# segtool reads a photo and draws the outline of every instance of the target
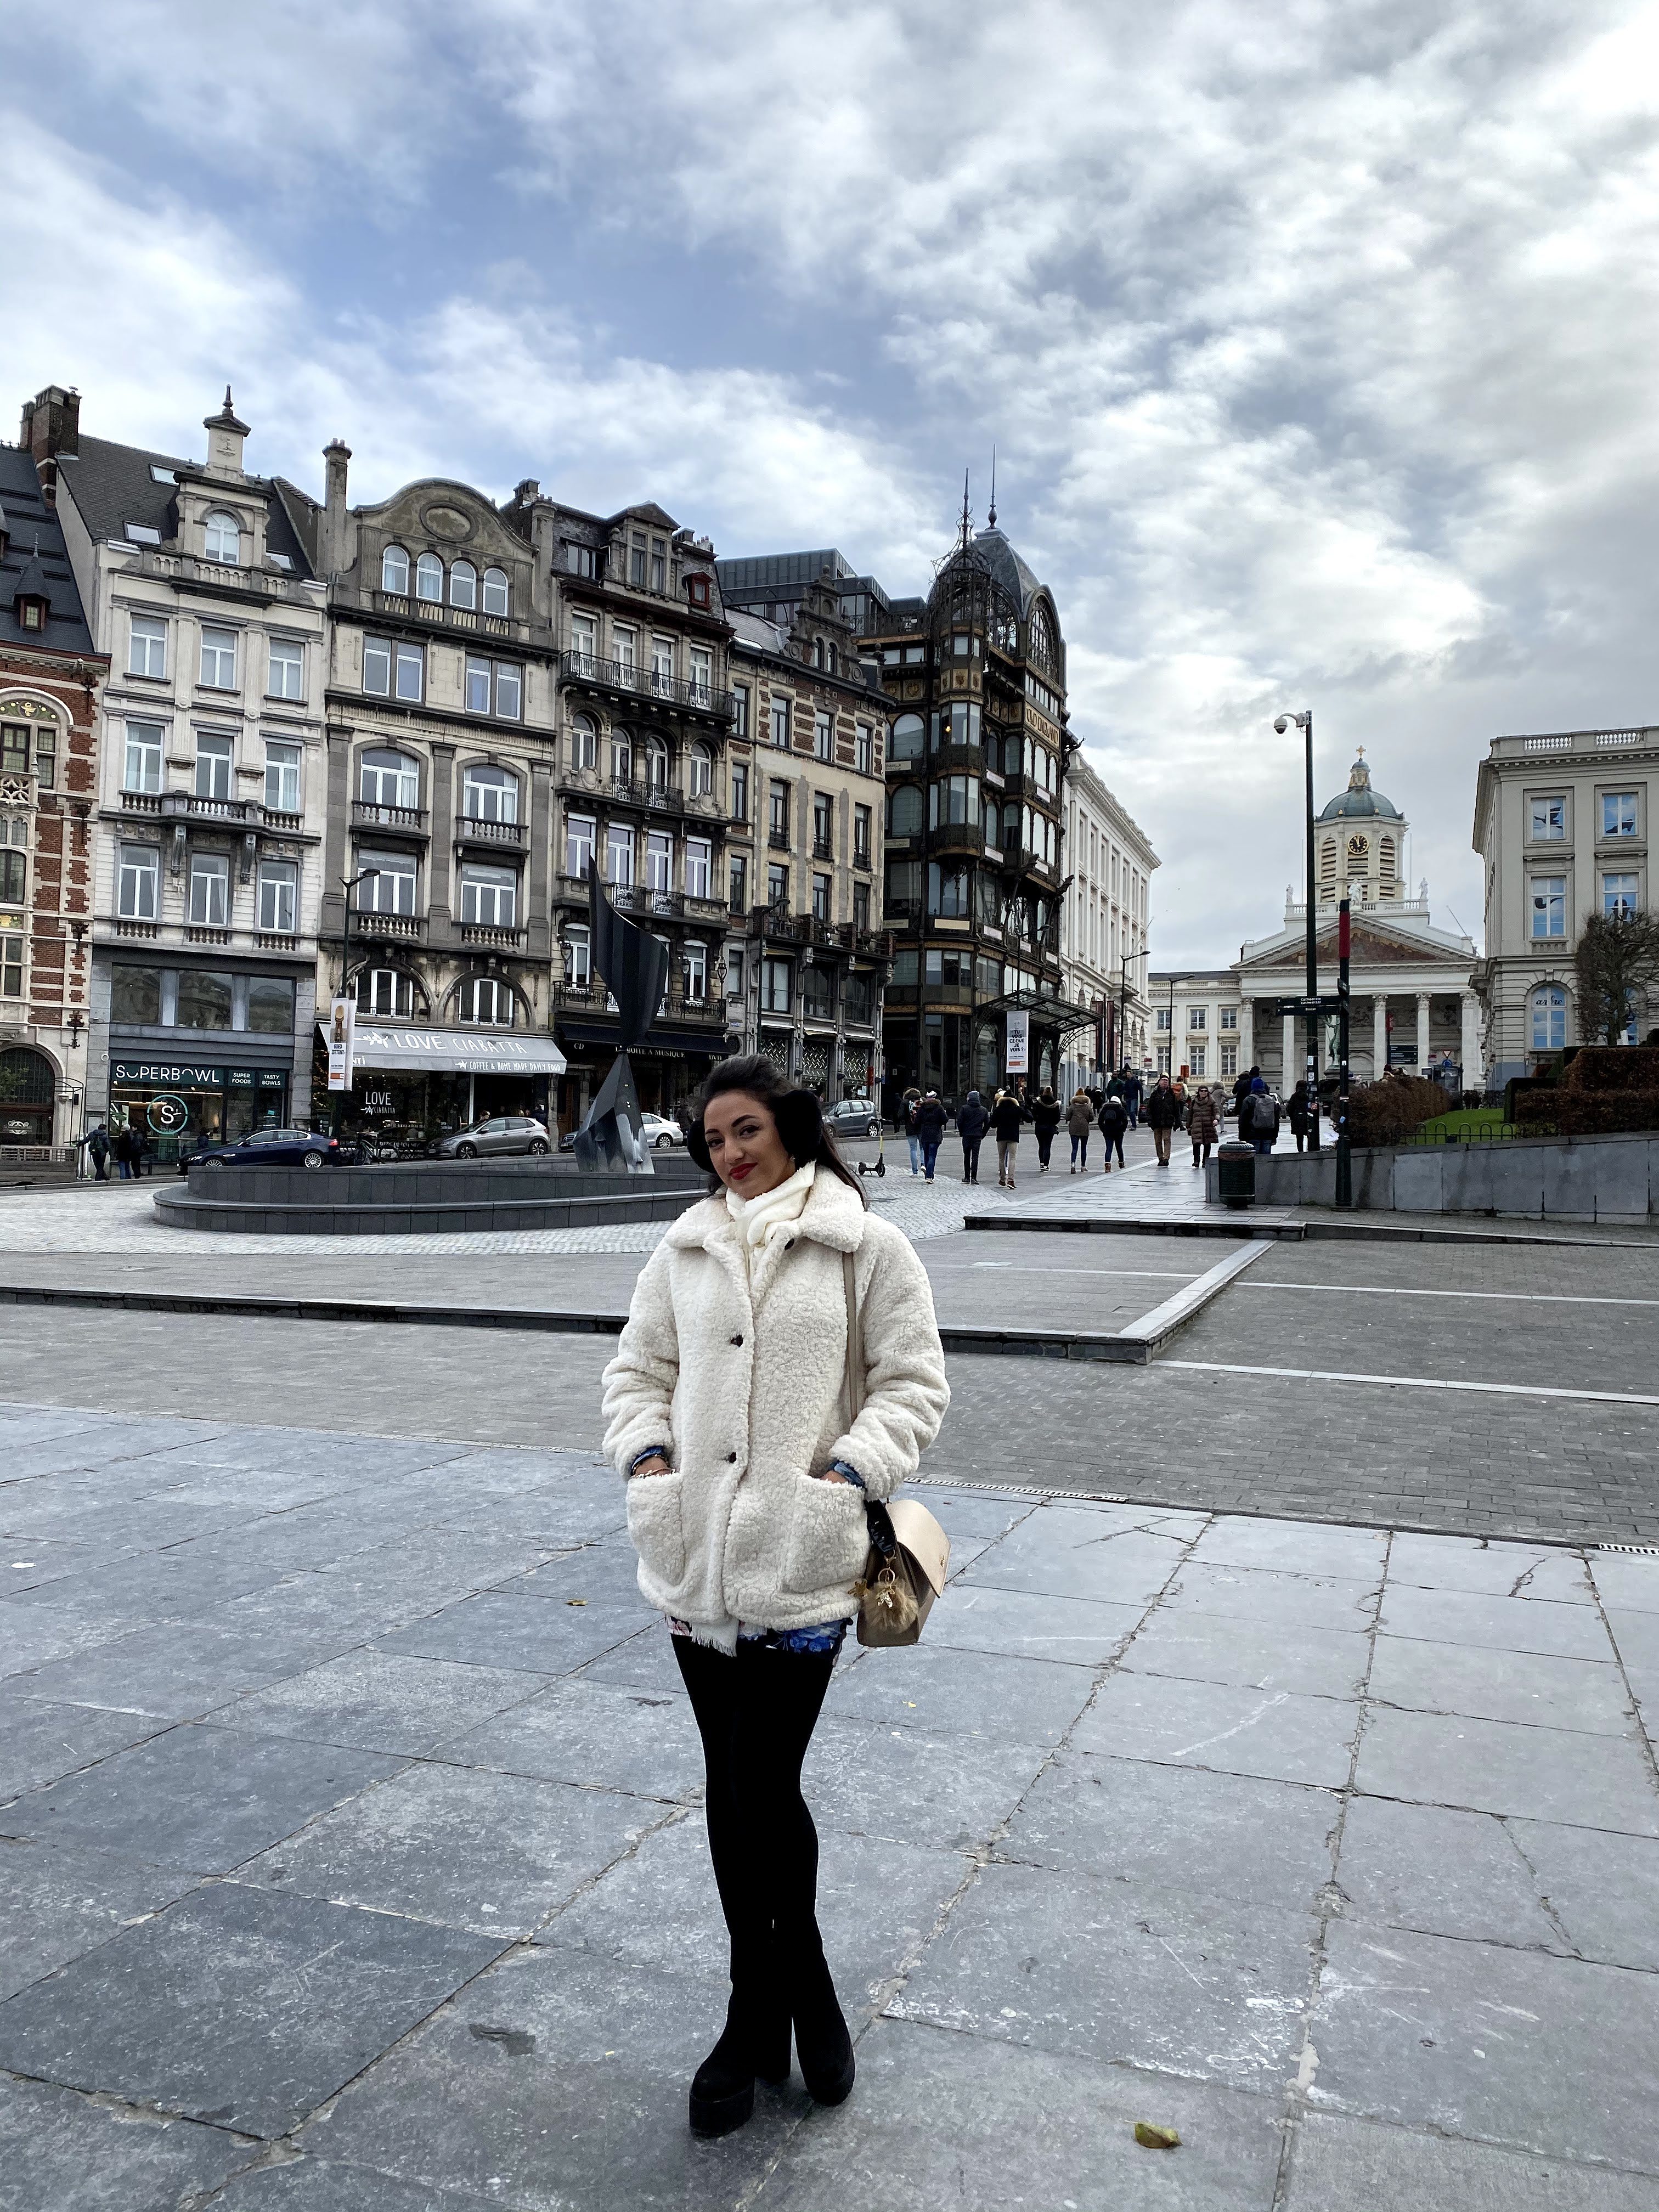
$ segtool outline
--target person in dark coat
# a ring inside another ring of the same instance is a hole
[[[1062,1109],[1051,1086],[1045,1085],[1031,1111],[1039,1153],[1040,1172],[1049,1172],[1053,1142],[1061,1120]]]
[[[921,1146],[915,1121],[915,1114],[921,1102],[921,1091],[912,1085],[904,1091],[899,1108],[899,1127],[907,1139],[909,1152],[910,1170],[914,1176],[921,1171]]]
[[[132,1180],[135,1175],[136,1141],[131,1128],[127,1127],[118,1133],[114,1142],[113,1150],[120,1180]]]
[[[1188,1101],[1186,1117],[1186,1128],[1193,1147],[1193,1164],[1195,1169],[1207,1164],[1212,1146],[1219,1137],[1219,1118],[1218,1104],[1208,1085],[1200,1085]]]
[[[1124,1165],[1123,1139],[1128,1127],[1128,1115],[1126,1103],[1121,1096],[1109,1092],[1102,1101],[1097,1120],[1104,1139],[1104,1172],[1110,1173],[1115,1150],[1120,1169]]]
[[[934,1178],[937,1155],[949,1120],[946,1109],[935,1090],[930,1088],[915,1108],[913,1120],[914,1132],[921,1145],[925,1180],[932,1182]]]
[[[95,1180],[100,1182],[107,1182],[107,1163],[111,1151],[110,1139],[103,1122],[100,1120],[82,1141],[93,1164]]]
[[[1257,1075],[1252,1079],[1249,1089],[1240,1108],[1240,1137],[1252,1143],[1258,1156],[1272,1153],[1280,1127],[1279,1107],[1273,1098],[1263,1079]]]
[[[1124,1102],[1127,1110],[1129,1128],[1133,1129],[1138,1126],[1140,1119],[1143,1093],[1143,1085],[1139,1074],[1132,1069],[1126,1072],[1123,1093]]]
[[[1244,1098],[1249,1092],[1253,1080],[1261,1075],[1259,1066],[1254,1066],[1237,1077],[1232,1087],[1235,1114],[1242,1112]]]
[[[977,1090],[971,1090],[957,1114],[957,1123],[963,1149],[963,1182],[976,1183],[980,1147],[990,1118]]]
[[[1031,1119],[1031,1113],[1016,1092],[1006,1090],[999,1092],[989,1117],[997,1139],[1000,1186],[1014,1187],[1016,1151],[1022,1124]]]
[[[1172,1086],[1169,1074],[1160,1074],[1156,1085],[1146,1102],[1144,1119],[1153,1133],[1158,1167],[1168,1167],[1170,1164],[1171,1133],[1181,1119],[1183,1102]]]
[[[1308,1084],[1304,1079],[1296,1083],[1287,1103],[1287,1115],[1297,1152],[1302,1153],[1306,1148],[1313,1121]]]

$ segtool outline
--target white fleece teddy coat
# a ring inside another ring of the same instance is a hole
[[[854,1616],[859,1604],[851,1589],[868,1553],[864,1494],[853,1484],[819,1479],[837,1457],[860,1471],[872,1498],[883,1499],[915,1472],[920,1454],[936,1435],[950,1398],[928,1277],[903,1234],[866,1212],[860,1194],[821,1167],[798,1223],[754,1255],[752,1279],[739,1228],[720,1197],[702,1200],[677,1220],[640,1274],[617,1353],[604,1372],[605,1449],[623,1474],[647,1446],[666,1447],[673,1472],[628,1480],[628,1526],[639,1556],[638,1585],[648,1602],[694,1624],[731,1620],[782,1630]],[[867,1376],[864,1407],[850,1426],[845,1398],[846,1316],[842,1255],[852,1251]]]

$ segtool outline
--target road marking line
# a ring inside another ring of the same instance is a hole
[[[1263,1256],[1269,1248],[1266,1239],[1243,1244],[1155,1308],[1125,1327],[1121,1335],[1146,1340],[1154,1345],[1166,1340],[1214,1297],[1238,1274]]]
[[[1018,1263],[992,1261],[968,1263],[974,1269],[993,1269],[1004,1272],[1022,1272],[1042,1274],[1066,1273],[1114,1278],[1164,1279],[1187,1282],[1196,1279],[1196,1271],[1182,1272],[1067,1267],[1034,1267]],[[941,1264],[941,1273],[954,1263],[946,1262]]]
[[[1659,1308],[1659,1299],[1626,1298],[1572,1294],[1503,1293],[1416,1288],[1410,1286],[1384,1286],[1306,1284],[1276,1281],[1255,1281],[1251,1287],[1261,1289],[1447,1298],[1468,1298],[1505,1302],[1566,1303],[1645,1308]]]
[[[1488,1382],[1334,1370],[1310,1370],[1231,1363],[1208,1362],[1169,1358],[1157,1361],[1159,1367],[1294,1379],[1499,1395],[1509,1395],[1659,1407],[1659,1395],[1577,1389],[1547,1386]]]

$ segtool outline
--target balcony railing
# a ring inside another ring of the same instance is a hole
[[[832,840],[815,837],[812,847],[812,859],[820,860],[831,861],[835,857]]]
[[[837,933],[841,942],[850,951],[866,955],[885,956],[890,951],[890,934],[885,931],[857,927],[851,922],[840,925]]]
[[[731,720],[732,698],[729,690],[717,690],[709,685],[683,680],[632,662],[605,659],[568,650],[560,655],[561,673],[567,683],[588,684],[634,697],[682,707],[726,723]]]
[[[527,933],[524,928],[512,926],[463,921],[458,926],[460,939],[465,944],[507,951],[515,951],[522,948],[526,940]]]
[[[662,1018],[677,1020],[718,1022],[723,1029],[726,1023],[726,1002],[721,994],[710,988],[696,994],[672,985],[665,994],[660,1012]],[[578,984],[558,981],[552,988],[553,1006],[568,1011],[613,1015],[617,1011],[615,1000],[603,984]]]
[[[425,917],[354,909],[352,918],[353,933],[362,938],[416,940],[423,939],[426,930]]]
[[[1659,726],[1579,731],[1498,738],[1491,741],[1490,751],[1492,757],[1520,757],[1541,753],[1611,750],[1644,745],[1659,746]]]
[[[117,935],[121,938],[150,939],[157,939],[159,930],[157,922],[117,917],[113,926]]]
[[[430,600],[416,596],[375,591],[373,603],[377,612],[422,621],[494,637],[505,638],[525,635],[524,625],[516,626],[509,617],[455,607],[438,600]]]
[[[185,943],[211,945],[228,945],[231,941],[231,933],[228,927],[190,924],[185,926],[184,933]]]
[[[123,811],[147,815],[159,815],[161,811],[161,800],[160,793],[124,790],[119,793],[119,805]]]
[[[904,927],[920,918],[922,911],[921,900],[890,898],[885,901],[884,909],[884,917],[889,925]]]
[[[786,851],[789,849],[790,840],[787,829],[773,826],[768,831],[768,845],[771,849]]]
[[[456,842],[474,843],[521,853],[527,844],[527,826],[522,823],[464,817],[458,821],[456,827]]]
[[[811,945],[836,950],[845,949],[839,932],[832,925],[812,915],[794,914],[777,906],[760,905],[750,910],[750,933],[774,941]]]
[[[637,807],[646,811],[684,817],[716,824],[725,822],[724,807],[713,793],[684,793],[677,785],[606,775],[596,769],[572,766],[562,780],[563,788],[589,793],[598,800]]]
[[[356,829],[372,829],[408,835],[427,836],[428,814],[424,809],[382,805],[360,800],[353,801],[351,811],[352,826]]]

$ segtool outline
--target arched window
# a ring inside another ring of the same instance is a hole
[[[1029,623],[1029,659],[1049,674],[1057,673],[1057,645],[1053,621],[1047,607],[1040,602],[1032,608]]]
[[[907,837],[920,833],[922,822],[922,799],[920,788],[913,785],[904,785],[895,788],[889,803],[888,833],[896,837]]]
[[[386,592],[407,596],[410,586],[410,556],[404,548],[395,544],[387,546],[383,550],[382,561],[381,589]]]
[[[509,586],[507,574],[499,568],[492,567],[485,570],[483,580],[483,606],[484,613],[504,617],[509,612]]]
[[[458,560],[452,564],[450,574],[450,603],[456,607],[471,610],[476,608],[477,594],[477,573],[471,563],[464,560]]]
[[[0,1141],[47,1142],[51,1137],[56,1083],[53,1066],[40,1053],[24,1048],[15,1048],[0,1054]]]
[[[507,771],[491,765],[469,767],[464,774],[464,808],[466,819],[513,823],[518,821],[519,782]]]
[[[570,728],[572,767],[580,769],[593,769],[597,762],[598,738],[595,725],[588,716],[579,714],[572,716]]]
[[[215,511],[207,517],[204,530],[204,556],[209,561],[235,566],[240,562],[240,527],[238,519],[228,512]]]
[[[419,764],[415,759],[390,750],[371,749],[362,754],[360,772],[360,800],[366,805],[413,809],[419,805]]]
[[[610,753],[611,778],[620,784],[631,781],[633,772],[633,748],[630,735],[625,729],[616,729],[611,733]]]
[[[1534,1053],[1560,1051],[1565,1045],[1567,994],[1560,985],[1542,985],[1534,989],[1531,995],[1531,1048]]]
[[[443,593],[443,565],[439,557],[431,551],[420,555],[416,565],[416,596],[422,600],[433,603],[441,603]]]
[[[646,740],[645,753],[646,779],[653,791],[666,791],[669,777],[669,757],[666,744],[659,737],[652,735]]]
[[[890,744],[890,759],[901,761],[921,758],[924,748],[925,728],[921,717],[913,714],[900,715],[894,723]]]
[[[382,1018],[410,1019],[427,1012],[425,992],[410,975],[402,970],[387,968],[364,968],[354,977],[351,990],[361,1014]]]
[[[713,791],[713,761],[708,747],[701,743],[693,743],[688,755],[688,790],[690,796],[708,796]]]
[[[514,1023],[515,996],[510,986],[501,977],[478,976],[467,979],[462,985],[459,996],[459,1019],[466,1024],[511,1027]]]

